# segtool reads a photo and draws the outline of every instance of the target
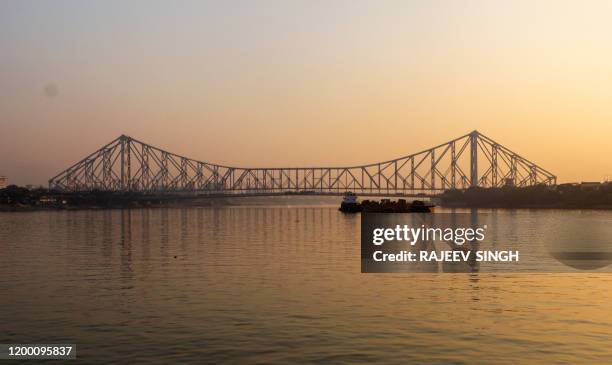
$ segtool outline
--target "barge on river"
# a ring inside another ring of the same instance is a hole
[[[396,201],[392,201],[389,199],[383,199],[380,201],[376,201],[364,200],[363,202],[359,202],[356,195],[351,192],[347,192],[344,196],[339,211],[346,213],[371,212],[380,213],[431,213],[434,207],[433,203],[417,200],[409,202],[404,199],[400,199]]]

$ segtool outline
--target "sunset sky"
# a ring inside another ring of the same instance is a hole
[[[123,133],[177,153],[205,161],[243,166],[353,165],[398,157],[438,144],[476,129],[559,176],[559,182],[612,179],[612,1],[215,1],[1,1],[0,8],[0,173],[16,184],[46,184],[47,179]]]

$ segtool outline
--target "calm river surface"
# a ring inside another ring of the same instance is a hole
[[[0,213],[0,288],[1,292],[0,343],[76,343],[78,363],[331,363],[367,363],[508,364],[527,363],[597,364],[612,363],[612,274],[599,273],[557,274],[360,274],[359,215],[342,215],[335,206],[267,206],[237,207]],[[555,215],[584,213],[537,210],[495,211],[500,226],[528,225],[538,218],[555,219]],[[540,234],[536,226],[527,228],[522,238],[537,242]],[[612,212],[589,212],[599,218],[612,220]]]

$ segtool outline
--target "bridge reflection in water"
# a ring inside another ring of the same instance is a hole
[[[539,184],[554,185],[557,177],[539,166],[478,132],[473,132],[426,150],[396,159],[364,165],[344,167],[293,167],[263,168],[233,167],[200,161],[177,155],[124,135],[119,137],[49,180],[49,188],[65,191],[86,191],[101,190],[105,191],[198,193],[223,196],[266,195],[293,193],[315,195],[337,195],[349,190],[364,195],[408,196],[436,194],[448,189],[464,189],[470,187],[530,186]]]

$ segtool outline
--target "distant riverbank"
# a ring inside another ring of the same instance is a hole
[[[339,204],[339,197],[301,195],[297,194],[268,197],[255,196],[247,197],[209,196],[205,195],[197,196],[189,195],[102,191],[82,192],[65,192],[41,188],[30,190],[26,188],[15,186],[11,186],[0,190],[0,212],[17,212],[63,210],[85,210],[139,208],[163,208],[234,206],[257,205],[332,205]]]
[[[0,212],[10,212],[48,210],[117,209],[126,208],[193,207],[262,204],[267,202],[289,205],[308,204],[339,204],[338,197],[321,197],[293,195],[275,197],[274,199],[258,197],[241,198],[181,195],[102,191],[82,192],[65,192],[41,188],[32,190],[14,185],[0,190]],[[555,186],[538,186],[519,188],[513,187],[491,188],[472,188],[464,190],[447,190],[438,197],[438,205],[448,208],[489,208],[522,209],[597,209],[612,210],[612,183],[606,183],[587,187],[577,184],[566,184]]]
[[[487,204],[465,203],[459,202],[455,203],[444,202],[439,205],[444,208],[459,208],[470,209],[474,208],[489,209],[565,209],[570,210],[581,209],[604,210],[612,210],[612,205],[608,204],[592,205],[587,206],[585,205],[574,205],[552,204],[500,204],[491,203]]]
[[[580,184],[565,184],[554,186],[547,186],[543,185],[519,188],[513,187],[489,188],[472,188],[464,190],[447,190],[439,197],[442,206],[446,207],[477,208],[527,208],[550,209],[612,209],[612,182],[587,187]]]
[[[13,185],[0,190],[0,211],[24,211],[47,210],[70,210],[93,209],[136,208],[179,206],[208,206],[224,204],[223,199],[190,198],[170,195],[151,194],[127,192],[96,191],[88,192],[65,192],[40,188],[31,190]]]

